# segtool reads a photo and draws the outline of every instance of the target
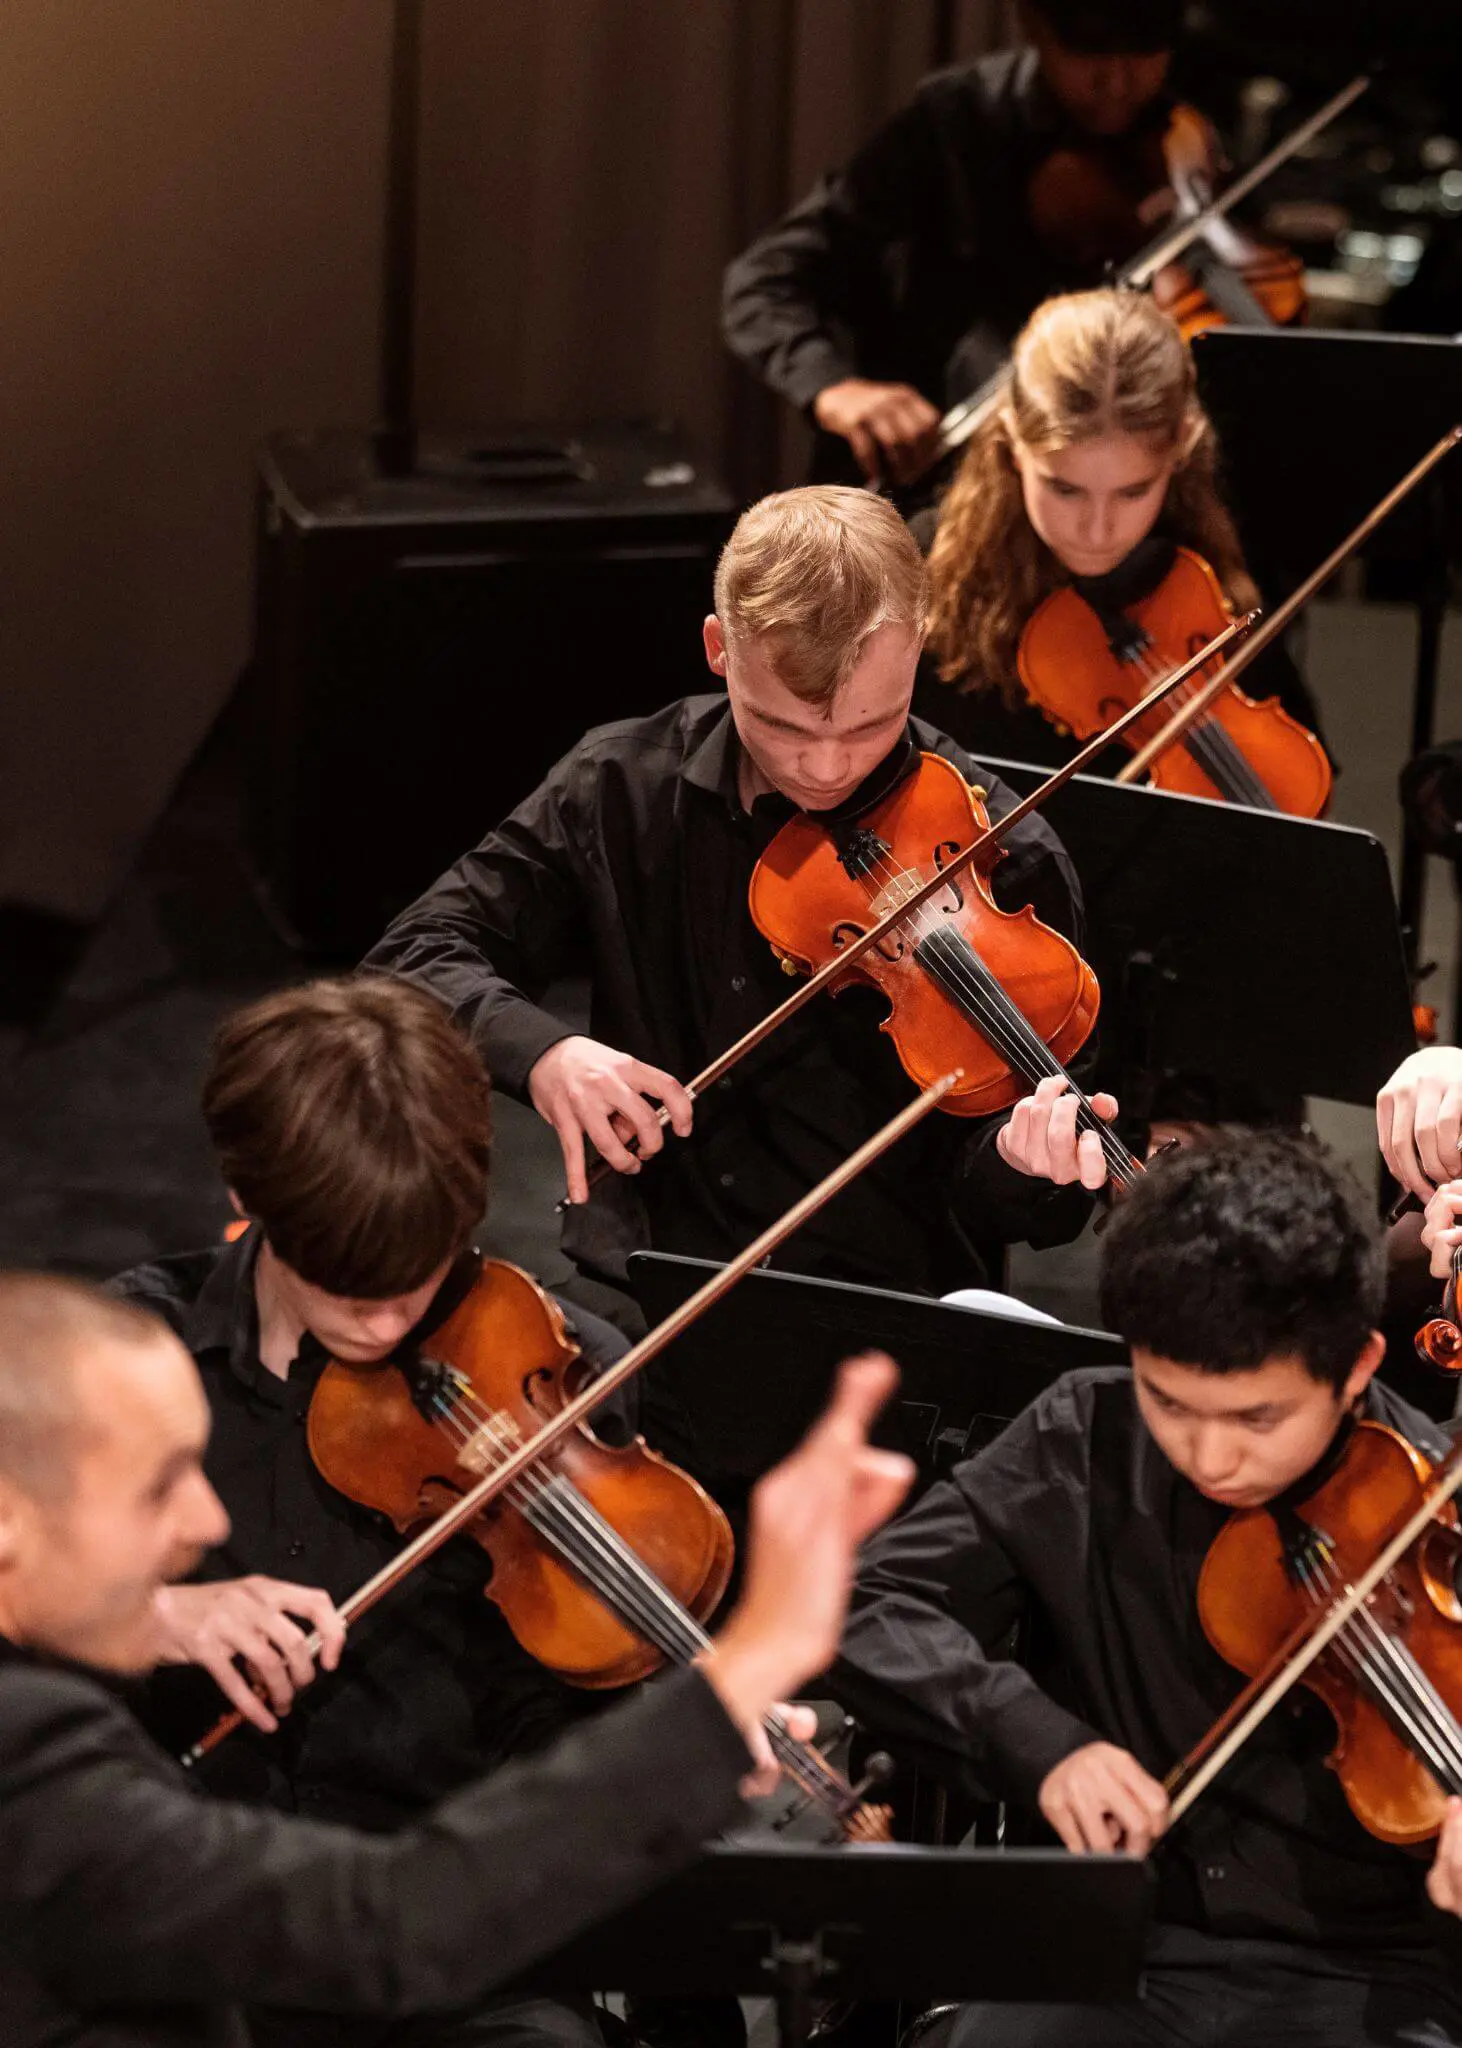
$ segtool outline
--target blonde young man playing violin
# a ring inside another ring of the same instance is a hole
[[[888,504],[862,491],[827,486],[779,493],[743,514],[722,556],[703,650],[718,690],[590,733],[522,804],[394,923],[365,964],[423,983],[467,1030],[499,1087],[529,1100],[559,1136],[570,1203],[564,1245],[587,1283],[622,1291],[628,1252],[642,1246],[714,1259],[730,1257],[910,1099],[912,1087],[879,1023],[887,1006],[868,988],[812,1003],[696,1103],[684,1083],[783,1001],[791,985],[749,916],[746,891],[760,855],[794,814],[861,816],[933,750],[986,790],[992,817],[1011,809],[1015,796],[954,743],[908,714],[927,613],[927,572],[908,530]],[[999,1120],[931,1117],[799,1234],[785,1261],[802,1271],[933,1295],[980,1279],[980,1250],[1015,1241],[1062,1242],[1085,1220],[1085,1200],[1014,1173],[993,1149]],[[998,906],[1036,914],[1080,944],[1079,896],[1069,861],[1047,826],[1033,817],[1012,832],[992,881]],[[549,984],[576,971],[590,978],[588,1034],[543,1006]],[[586,1147],[592,1144],[613,1171],[589,1192]]]
[[[54,1276],[0,1275],[0,2036],[8,2048],[168,2043],[180,2048],[248,2048],[244,2005],[268,2002],[352,2015],[351,2042],[465,2005],[693,1860],[700,1841],[731,1820],[763,1714],[829,1660],[836,1641],[857,1545],[896,1505],[912,1475],[906,1461],[867,1449],[866,1430],[895,1377],[886,1360],[846,1368],[829,1412],[794,1456],[758,1490],[744,1597],[700,1666],[656,1683],[544,1757],[488,1785],[471,1784],[417,1825],[387,1839],[262,1810],[201,1800],[131,1718],[117,1691],[155,1663],[167,1629],[159,1607],[167,1586],[228,1534],[228,1519],[203,1469],[210,1415],[197,1372],[180,1342],[146,1313]]]

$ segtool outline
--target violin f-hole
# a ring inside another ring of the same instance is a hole
[[[957,876],[948,885],[950,901],[944,906],[946,915],[955,916],[962,912],[965,907],[965,896],[960,880]],[[933,860],[936,868],[942,870],[948,861],[956,857],[962,850],[957,842],[943,841],[936,844],[933,851]],[[937,905],[932,901],[929,908],[934,909]]]

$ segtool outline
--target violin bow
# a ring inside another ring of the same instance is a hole
[[[1424,1534],[1442,1508],[1462,1490],[1462,1447],[1460,1443],[1433,1473],[1432,1484],[1419,1504],[1364,1572],[1316,1621],[1306,1616],[1262,1671],[1251,1680],[1224,1714],[1163,1783],[1171,1797],[1169,1825],[1181,1818],[1273,1709],[1355,1615],[1406,1551]]]
[[[663,1321],[495,1465],[344,1602],[339,1611],[346,1624],[354,1622],[481,1513],[501,1493],[590,1416],[604,1400],[633,1377],[864,1170],[925,1117],[963,1076],[959,1068],[935,1081],[666,1317]],[[186,1769],[195,1766],[243,1722],[242,1714],[231,1710],[180,1760]],[[315,1658],[323,1645],[319,1633],[312,1633],[304,1647]]]
[[[1254,661],[1398,504],[1462,439],[1462,424],[1446,432],[1292,594],[1268,615],[1264,623],[1122,768],[1114,779],[1121,784],[1130,784],[1183,736],[1204,714],[1216,696]]]
[[[717,1056],[686,1085],[686,1092],[694,1101],[814,997],[843,975],[857,960],[953,881],[1111,744],[1253,624],[1261,616],[1257,608],[1230,621],[1209,643],[1083,746],[1077,754],[975,839],[872,926],[844,946],[837,956],[808,977],[797,989],[756,1025]],[[597,1185],[610,1170],[601,1159],[589,1173],[589,1186]],[[656,1117],[662,1129],[668,1125],[669,1115],[662,1106]],[[556,1213],[563,1214],[571,1205],[565,1199],[557,1204]]]
[[[1357,75],[1314,114],[1300,124],[1208,204],[1165,231],[1118,270],[1112,281],[1116,286],[1143,289],[1164,266],[1176,260],[1195,241],[1201,239],[1239,203],[1358,99],[1369,88],[1369,76]],[[1009,364],[994,373],[976,392],[947,411],[940,423],[935,460],[965,445],[1001,401]]]

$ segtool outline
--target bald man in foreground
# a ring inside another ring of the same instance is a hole
[[[256,2001],[375,2016],[448,2009],[481,1994],[690,1863],[702,1842],[734,1819],[751,1766],[764,1756],[763,1715],[832,1660],[859,1542],[893,1511],[913,1476],[907,1461],[869,1448],[866,1429],[894,1384],[886,1359],[845,1365],[829,1410],[801,1447],[757,1488],[743,1599],[697,1667],[664,1678],[536,1760],[455,1795],[421,1825],[387,1839],[196,1798],[177,1766],[147,1739],[111,1689],[155,1663],[167,1588],[227,1533],[227,1519],[201,1468],[209,1415],[192,1360],[152,1317],[72,1282],[35,1275],[0,1275],[0,2038],[7,2048],[141,2048],[141,2043],[240,2048],[249,2040],[240,2007]]]

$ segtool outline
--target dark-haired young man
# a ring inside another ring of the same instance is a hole
[[[1171,103],[1165,84],[1183,13],[1180,0],[1027,0],[1021,9],[1027,45],[938,73],[836,173],[829,176],[727,268],[722,327],[731,349],[780,395],[807,412],[819,431],[815,478],[888,477],[905,484],[924,472],[943,410],[972,394],[998,364],[1034,308],[1054,292],[1097,284],[1113,248],[1085,258],[1039,238],[1031,225],[1028,193],[1039,168],[1060,148],[1099,149],[1119,176],[1141,180],[1140,153],[1163,129]]]
[[[1433,1458],[1447,1448],[1435,1427],[1376,1381],[1384,1260],[1378,1232],[1348,1174],[1312,1141],[1281,1134],[1238,1134],[1163,1157],[1113,1214],[1101,1247],[1104,1317],[1131,1345],[1132,1366],[1069,1374],[873,1543],[864,1558],[837,1670],[839,1688],[880,1734],[909,1743],[937,1772],[1038,1811],[1070,1850],[1155,1849],[1156,1915],[1141,1998],[1122,2008],[968,2008],[934,2023],[938,2048],[1109,2048],[1200,2043],[1216,2048],[1462,2042],[1462,1996],[1437,1957],[1427,1903],[1462,1914],[1462,1802],[1454,1801],[1432,1863],[1381,1843],[1356,1822],[1325,1759],[1335,1732],[1323,1708],[1300,1691],[1274,1713],[1169,1837],[1163,1779],[1239,1692],[1240,1679],[1206,1643],[1196,1610],[1197,1573],[1229,1514],[1303,1499],[1359,1416],[1386,1421]],[[987,1654],[1023,1609],[1031,1615],[1031,1668]]]
[[[312,1464],[304,1427],[314,1388],[329,1356],[360,1364],[386,1357],[425,1315],[479,1226],[488,1198],[490,1087],[479,1059],[436,1001],[400,981],[361,977],[283,990],[229,1017],[218,1033],[203,1090],[203,1110],[225,1184],[251,1226],[241,1238],[135,1269],[113,1282],[114,1292],[161,1315],[195,1359],[213,1416],[204,1467],[232,1523],[192,1583],[166,1589],[164,1661],[182,1667],[155,1680],[147,1719],[168,1748],[189,1747],[228,1701],[254,1724],[223,1746],[205,1769],[211,1791],[382,1831],[402,1826],[469,1779],[541,1744],[584,1711],[586,1695],[569,1691],[519,1646],[485,1592],[487,1555],[466,1537],[447,1546],[359,1625],[347,1648],[335,1609],[401,1547],[391,1522],[333,1490]],[[589,2009],[519,1998],[409,2036],[414,2048],[534,2037],[598,2044]],[[337,2022],[258,2015],[259,2044],[342,2041]],[[625,1348],[616,1331],[575,1309],[570,1317],[589,1365],[601,1369]],[[339,1675],[316,1686],[305,1639],[312,1628],[324,1637],[323,1666]]]

